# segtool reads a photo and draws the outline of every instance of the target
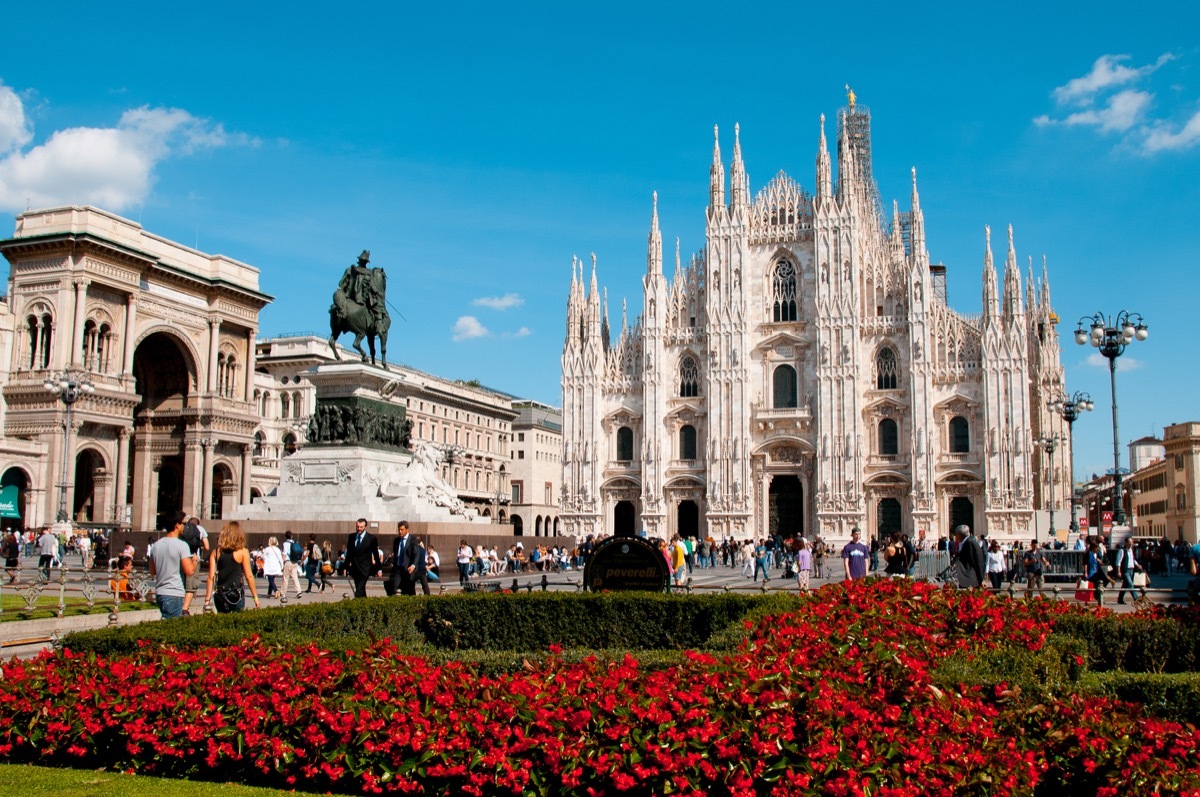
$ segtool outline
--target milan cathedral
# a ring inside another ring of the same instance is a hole
[[[821,119],[813,193],[782,172],[751,198],[736,125],[727,187],[718,135],[714,141],[705,249],[681,263],[677,242],[673,275],[666,278],[655,195],[640,318],[612,334],[593,263],[587,286],[583,262],[573,265],[563,357],[563,460],[562,517],[568,534],[639,533],[739,539],[773,534],[845,539],[856,525],[868,536],[897,531],[933,541],[961,523],[1000,540],[1031,537],[1035,501],[1041,506],[1044,492],[1070,498],[1069,441],[1064,440],[1047,464],[1035,441],[1063,424],[1046,405],[1063,392],[1063,375],[1045,261],[1036,285],[1031,261],[1024,290],[1010,226],[1002,276],[994,266],[990,230],[984,229],[982,314],[967,316],[946,306],[946,267],[930,264],[914,168],[909,212],[884,212],[872,174],[869,108],[851,102],[838,113],[836,181]]]

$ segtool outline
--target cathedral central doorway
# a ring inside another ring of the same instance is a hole
[[[952,533],[958,525],[964,525],[973,530],[974,526],[974,514],[973,505],[970,499],[966,497],[960,496],[951,499],[949,506],[949,527]]]
[[[614,536],[634,536],[636,532],[635,527],[635,513],[633,503],[626,500],[622,500],[617,502],[614,508],[613,521],[613,532]]]
[[[697,504],[691,500],[684,500],[679,503],[677,510],[677,533],[682,537],[699,537],[699,510]]]
[[[877,507],[876,538],[882,541],[892,534],[901,533],[902,523],[901,503],[895,498],[884,498],[879,501]]]
[[[772,478],[769,489],[768,528],[771,536],[786,539],[804,535],[804,518],[803,487],[798,477],[794,475],[777,475]]]

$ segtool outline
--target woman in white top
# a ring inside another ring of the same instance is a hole
[[[472,547],[465,540],[461,540],[456,562],[458,566],[460,586],[464,586],[469,583],[470,562],[474,554]]]
[[[999,542],[993,541],[990,546],[987,555],[987,562],[986,571],[991,581],[993,589],[1000,590],[1006,569],[1005,556],[998,543]]]
[[[278,596],[274,579],[283,573],[284,558],[276,537],[269,537],[268,546],[262,551],[263,571],[268,581],[268,589],[267,598]]]

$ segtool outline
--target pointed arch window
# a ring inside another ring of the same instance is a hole
[[[679,395],[682,397],[695,397],[699,396],[699,370],[696,359],[689,355],[683,358],[680,365],[680,380]]]
[[[775,369],[773,376],[773,407],[778,408],[796,408],[798,404],[797,372],[791,365],[782,365]]]
[[[955,416],[949,421],[950,453],[968,453],[970,449],[969,426],[968,422],[963,416]]]
[[[894,390],[898,388],[899,378],[899,367],[895,351],[890,348],[883,348],[877,356],[876,364],[877,390]]]
[[[879,439],[879,451],[882,456],[894,456],[898,455],[898,426],[895,420],[888,418],[881,420],[878,427]]]
[[[793,322],[797,320],[797,277],[794,265],[788,259],[780,259],[775,265],[772,278],[772,317],[774,322]]]
[[[617,460],[624,462],[632,461],[633,457],[633,432],[629,427],[623,426],[617,430]]]
[[[680,430],[679,436],[680,454],[680,460],[695,460],[697,457],[697,438],[695,426],[685,425]]]

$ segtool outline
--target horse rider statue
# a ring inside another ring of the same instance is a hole
[[[330,310],[331,334],[329,343],[336,358],[340,359],[335,340],[346,331],[356,334],[353,347],[361,356],[365,363],[369,357],[361,346],[362,337],[367,337],[371,364],[375,365],[375,337],[380,339],[381,360],[386,369],[386,348],[387,334],[390,327],[390,317],[386,308],[386,275],[381,267],[369,267],[370,251],[364,250],[359,256],[357,262],[347,268],[340,280]]]

